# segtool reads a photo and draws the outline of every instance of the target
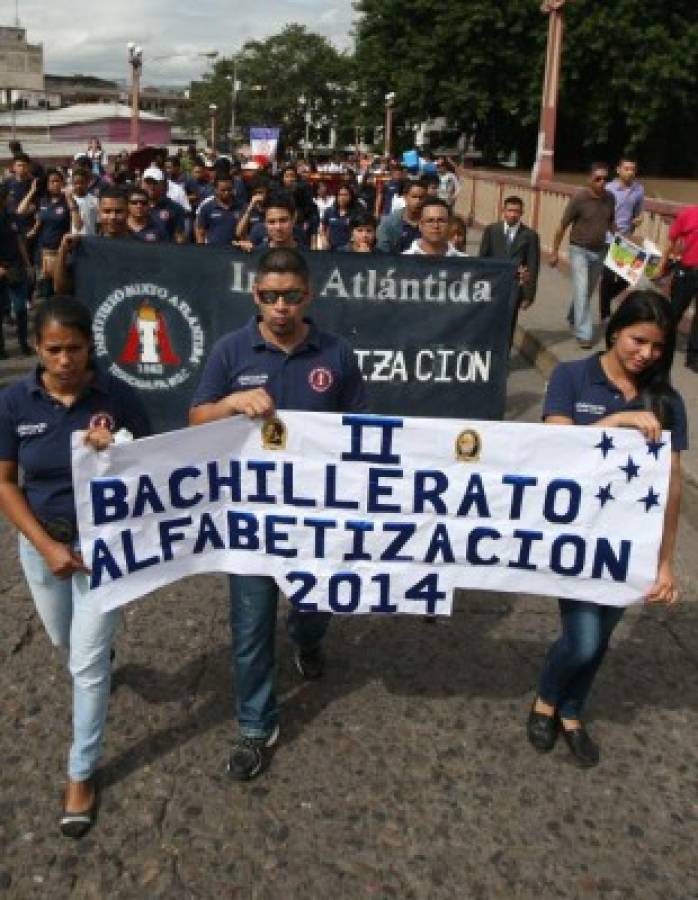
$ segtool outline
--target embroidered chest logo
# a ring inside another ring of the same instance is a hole
[[[321,393],[326,392],[332,385],[334,381],[334,377],[332,371],[325,367],[315,367],[309,374],[308,380],[311,388],[315,391]]]

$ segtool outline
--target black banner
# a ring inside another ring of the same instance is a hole
[[[320,327],[343,336],[353,347],[366,381],[371,411],[384,414],[489,419],[500,419],[504,413],[510,324],[516,292],[514,263],[478,258],[433,258],[376,254],[315,252],[308,254],[315,292],[310,314]],[[185,425],[189,403],[212,345],[219,336],[243,326],[256,311],[249,291],[259,256],[216,247],[157,245],[89,238],[79,243],[75,258],[76,294],[93,311],[96,356],[101,365],[140,391],[158,432]]]

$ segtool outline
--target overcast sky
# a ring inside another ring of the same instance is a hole
[[[43,43],[46,74],[90,74],[105,77],[128,77],[126,43],[132,40],[144,48],[144,84],[185,84],[201,75],[209,65],[198,53],[215,50],[227,56],[249,39],[262,39],[279,32],[286,23],[297,22],[326,37],[343,50],[351,45],[350,30],[355,14],[350,0],[257,0],[249,3],[238,0],[104,0],[96,3],[78,3],[67,0],[19,0],[20,21],[31,43]],[[1,24],[14,25],[15,0],[0,0]]]

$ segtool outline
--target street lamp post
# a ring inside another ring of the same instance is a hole
[[[231,127],[230,148],[231,158],[234,151],[234,146],[236,127],[236,114],[237,96],[240,89],[240,84],[237,78],[237,58],[233,57],[233,72],[231,86],[232,90],[231,99]]]
[[[209,104],[210,128],[211,146],[215,151],[216,143],[216,119],[217,105],[214,103]]]
[[[139,115],[140,83],[143,60],[143,50],[133,42],[127,43],[128,55],[128,60],[131,67],[131,114],[130,141],[135,151],[140,147],[139,123]]]
[[[393,112],[393,108],[396,96],[395,92],[390,92],[385,95],[385,122],[384,145],[384,156],[390,159],[391,150],[392,132]]]
[[[552,180],[554,173],[554,156],[556,124],[564,25],[563,20],[563,8],[566,0],[544,0],[540,8],[543,13],[549,16],[549,24],[545,72],[542,97],[537,152],[532,174],[532,183],[535,185],[542,181]]]

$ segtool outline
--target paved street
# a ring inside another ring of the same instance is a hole
[[[231,727],[225,578],[190,579],[128,608],[118,642],[116,675],[101,782],[102,803],[97,827],[79,844],[61,838],[57,825],[70,725],[70,682],[37,621],[18,570],[13,534],[3,524],[0,539],[4,562],[0,609],[0,898],[224,898],[310,900],[325,898],[445,898],[588,898],[688,900],[698,896],[696,777],[697,674],[696,531],[685,515],[679,549],[679,568],[685,601],[674,611],[633,608],[622,622],[589,711],[590,728],[602,745],[603,761],[596,770],[578,771],[561,745],[549,757],[538,757],[526,742],[523,726],[543,651],[556,630],[556,605],[549,599],[483,593],[460,595],[453,618],[429,625],[420,618],[348,618],[334,621],[327,643],[330,665],[321,683],[301,683],[291,666],[288,641],[279,635],[279,685],[284,697],[281,740],[270,771],[250,785],[231,784],[223,771]],[[541,376],[516,357],[510,382],[509,417],[530,422],[540,415]]]

